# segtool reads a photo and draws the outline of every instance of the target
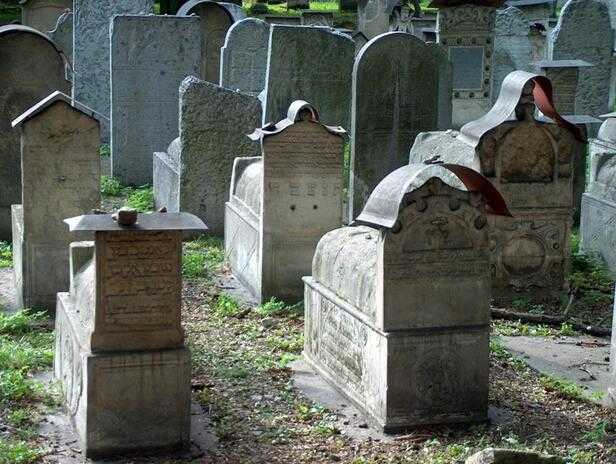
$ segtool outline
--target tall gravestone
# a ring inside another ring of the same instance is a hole
[[[154,195],[157,209],[164,206],[171,212],[187,211],[208,222],[211,234],[222,236],[224,228],[224,210],[229,190],[229,185],[235,157],[260,156],[260,145],[245,136],[261,123],[261,105],[259,100],[254,96],[227,89],[193,77],[183,80],[180,90],[180,107],[179,138],[174,141],[166,153],[155,153],[154,158]]]
[[[43,32],[53,29],[59,16],[67,10],[72,8],[72,0],[21,0],[20,3],[22,12],[21,21],[23,25],[28,26]]]
[[[387,432],[425,425],[482,421],[487,419],[488,395],[490,313],[490,245],[487,213],[491,204],[499,205],[498,214],[506,214],[505,202],[486,179],[471,169],[450,164],[446,167],[412,164],[400,168],[388,175],[376,188],[353,226],[336,229],[322,236],[316,249],[310,277],[305,277],[305,328],[304,359],[325,379]],[[470,187],[453,188],[447,184],[452,169]]]
[[[86,213],[100,207],[100,125],[93,111],[73,101],[62,92],[55,92],[31,108],[14,121],[13,125],[21,135],[22,197],[20,204],[12,206],[13,242],[13,259],[18,308],[38,307],[51,311],[55,310],[56,292],[67,291],[69,286],[69,246],[71,239],[62,220],[68,216]]]
[[[107,118],[110,118],[110,36],[110,30],[111,20],[114,15],[125,14],[147,14],[153,12],[154,0],[73,0],[74,21],[73,32],[73,97]],[[102,130],[102,140],[108,143],[110,135],[110,128],[103,125]]]
[[[169,16],[122,16],[114,16],[111,33],[112,131],[111,149],[112,153],[112,174],[125,184],[140,185],[152,182],[152,153],[165,149],[168,143],[178,135],[178,88],[185,77],[199,73],[201,55],[200,26],[198,18]]]
[[[103,458],[129,452],[153,452],[163,449],[177,449],[190,444],[191,367],[189,350],[185,347],[181,319],[182,280],[181,275],[182,231],[202,231],[207,228],[198,218],[186,213],[157,213],[137,215],[134,211],[119,210],[116,221],[108,214],[80,216],[65,220],[72,232],[93,234],[94,241],[71,243],[71,270],[70,291],[58,293],[57,300],[54,376],[61,383],[65,408],[75,429],[81,449],[86,457]]]
[[[583,60],[595,66],[579,69],[580,77],[577,93],[576,106],[580,114],[597,116],[608,112],[608,107],[613,59],[614,43],[614,31],[611,24],[607,6],[600,0],[570,0],[562,10],[557,26],[551,33],[549,47],[549,60]]]
[[[234,23],[246,17],[241,7],[232,3],[217,2],[208,0],[190,0],[181,7],[177,12],[177,16],[196,15],[200,18],[201,32],[201,50],[202,54],[201,63],[201,77],[205,80],[215,83],[219,83],[220,75],[221,49],[224,45],[227,32]]]
[[[390,32],[372,39],[360,52],[356,59],[353,71],[351,138],[351,175],[349,193],[349,219],[353,219],[362,209],[371,192],[389,173],[408,163],[408,150],[419,133],[425,131],[450,128],[451,122],[451,69],[444,51],[439,45],[425,43],[411,34],[402,32]]]
[[[277,124],[258,129],[251,135],[252,139],[261,141],[262,157],[237,158],[234,163],[230,197],[225,210],[225,251],[231,270],[260,303],[274,297],[289,301],[298,301],[303,293],[301,277],[309,273],[316,244],[324,233],[341,225],[343,213],[342,205],[343,133],[343,128],[321,125],[316,109],[304,101],[296,101],[290,105],[287,118]]]
[[[257,96],[262,92],[265,86],[265,79],[267,64],[267,57],[270,29],[270,25],[264,21],[256,18],[246,18],[235,23],[229,28],[221,51],[220,74],[220,85],[231,90],[236,90]]]
[[[491,92],[492,88],[496,11],[497,7],[502,5],[503,0],[433,0],[431,6],[438,7],[437,24],[437,41],[446,48],[453,68],[453,91],[452,112],[453,126],[457,128],[486,114],[492,106]]]
[[[318,108],[321,120],[324,124],[348,126],[350,119],[351,93],[351,80],[355,48],[354,42],[349,36],[330,29],[304,26],[299,27],[278,25],[272,25],[271,28],[265,91],[263,99],[265,108],[263,124],[283,119],[290,104],[299,99],[309,101]]]
[[[11,205],[21,203],[21,175],[19,134],[11,128],[11,122],[29,108],[57,90],[70,94],[70,84],[65,78],[65,64],[59,51],[46,36],[32,28],[14,25],[0,27],[0,61],[3,70],[0,74],[0,146],[0,240],[11,240]]]

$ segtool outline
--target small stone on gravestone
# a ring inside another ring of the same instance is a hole
[[[529,451],[525,451],[505,449],[496,449],[490,448],[475,454],[467,459],[464,464],[564,464],[565,462],[562,458],[554,456],[549,456]]]
[[[136,209],[127,207],[122,207],[113,215],[113,219],[117,221],[118,225],[123,226],[134,226],[137,222],[138,216],[138,212]]]
[[[31,27],[39,31],[43,32],[51,30],[57,22],[59,16],[63,14],[68,9],[72,9],[72,0],[20,0],[22,13],[21,18],[21,24]]]

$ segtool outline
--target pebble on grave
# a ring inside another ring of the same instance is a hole
[[[489,181],[472,169],[456,165],[432,165],[423,163],[404,166],[391,173],[375,188],[363,211],[352,225],[331,231],[320,240],[314,256],[311,277],[305,277],[305,333],[304,356],[313,368],[387,433],[420,425],[483,421],[487,419],[491,282],[490,269],[489,214],[508,214],[504,200]]]
[[[16,128],[21,138],[22,182],[22,201],[12,206],[13,254],[15,282],[18,307],[28,308],[37,307],[53,312],[55,308],[56,294],[69,288],[69,246],[71,238],[63,223],[64,218],[89,212],[100,206],[100,123],[95,113],[61,92],[55,92],[14,120],[12,126]]]
[[[88,232],[94,234],[94,242],[73,242],[70,247],[70,292],[57,294],[55,365],[55,377],[62,385],[64,404],[79,438],[80,446],[86,457],[102,457],[128,452],[180,448],[190,442],[190,352],[184,345],[184,335],[181,325],[181,260],[183,231],[201,231],[207,228],[201,220],[187,213],[163,213],[139,214],[134,210],[122,210],[116,215],[105,214],[80,216],[65,220],[71,232]]]
[[[233,168],[230,197],[225,209],[225,252],[233,274],[244,284],[259,303],[274,297],[289,301],[298,301],[303,295],[301,277],[309,273],[316,244],[323,234],[341,225],[343,210],[343,160],[344,128],[321,125],[316,108],[303,101],[296,101],[290,105],[287,118],[274,125],[269,125],[255,131],[250,138],[261,141],[262,157],[236,158]]]

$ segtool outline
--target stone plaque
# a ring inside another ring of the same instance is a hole
[[[481,90],[482,86],[484,59],[484,51],[483,47],[449,47],[449,57],[453,67],[453,85],[455,89],[466,90]]]

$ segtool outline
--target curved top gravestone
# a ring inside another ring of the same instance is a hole
[[[265,77],[267,65],[267,59],[270,25],[265,21],[255,18],[245,18],[232,25],[227,32],[224,45],[221,50],[220,77],[220,85],[231,90],[238,90],[253,95],[259,95],[265,87]]]
[[[202,47],[202,64],[201,77],[205,80],[218,84],[220,78],[221,49],[224,44],[227,32],[233,23],[245,18],[246,16],[241,7],[232,3],[217,2],[209,0],[191,0],[182,6],[177,12],[177,16],[185,16],[194,14],[200,17],[201,21]]]
[[[19,134],[11,128],[11,121],[54,91],[70,92],[70,86],[65,77],[65,63],[58,49],[52,41],[41,32],[26,26],[13,25],[0,27],[0,61],[5,72],[0,72],[0,138],[0,214],[0,240],[11,239],[11,204],[21,204],[21,174]]]
[[[21,0],[20,3],[22,11],[22,24],[36,29],[42,31],[47,31],[52,29],[56,23],[58,17],[65,11],[72,8],[72,0]]]
[[[616,144],[616,113],[612,113],[609,115],[603,115],[606,116],[610,116],[604,122],[599,130],[597,138],[600,140]]]

